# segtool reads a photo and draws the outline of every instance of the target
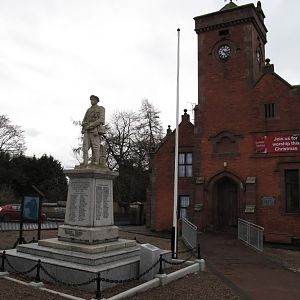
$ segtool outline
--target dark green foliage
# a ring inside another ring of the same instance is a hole
[[[149,171],[142,168],[134,166],[132,163],[128,162],[127,164],[120,165],[118,171],[119,171],[119,175],[116,179],[114,183],[115,199],[117,199],[119,203],[125,207],[127,207],[130,203],[135,202],[146,202],[146,190],[148,185],[149,179]]]
[[[0,194],[3,194],[4,190],[10,189],[15,197],[20,198],[26,194],[30,194],[34,192],[32,185],[35,185],[38,189],[44,193],[49,202],[65,201],[67,194],[67,181],[60,163],[51,156],[44,155],[40,158],[32,157],[27,157],[23,155],[14,156],[12,157],[7,153],[0,152]],[[11,199],[0,199],[3,200],[11,201]]]

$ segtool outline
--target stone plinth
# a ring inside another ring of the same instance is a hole
[[[63,250],[82,253],[91,254],[108,253],[106,252],[121,250],[127,250],[128,248],[137,247],[137,244],[135,240],[118,239],[118,241],[110,242],[94,245],[86,245],[68,242],[61,241],[56,238],[48,239],[38,241],[38,246],[47,247]],[[21,247],[25,245],[19,245],[17,249],[23,249],[29,246]]]
[[[140,247],[135,241],[119,239],[118,241],[105,243],[97,245],[88,245],[77,243],[60,241],[55,238],[53,239],[41,240],[37,243],[17,245],[17,249],[6,250],[6,254],[9,261],[14,268],[21,271],[25,271],[36,265],[37,260],[41,260],[41,265],[57,280],[67,284],[85,282],[96,277],[99,272],[102,276],[109,279],[126,279],[136,277],[139,273],[140,251]],[[81,289],[93,292],[96,290],[96,281],[87,285],[83,285],[79,288]],[[40,277],[42,281],[53,281],[45,272],[41,272]],[[101,284],[101,290],[111,287],[116,284],[103,282]],[[12,268],[7,263],[5,267],[8,272],[13,272]],[[27,275],[34,277],[37,274],[35,269]]]
[[[117,240],[119,236],[118,231],[118,227],[114,226],[113,211],[113,179],[119,174],[104,168],[81,168],[69,170],[65,170],[65,174],[70,178],[66,211],[64,225],[59,226],[58,235],[58,240],[66,241],[89,244],[95,244],[108,242]]]
[[[75,283],[90,282],[86,285],[82,285],[80,289],[95,291],[96,283],[93,279],[100,273],[104,278],[121,280],[135,277],[139,274],[140,248],[136,241],[119,239],[118,227],[114,226],[113,211],[113,179],[117,174],[106,169],[92,168],[87,167],[64,171],[70,180],[68,194],[67,205],[64,225],[58,227],[58,238],[41,240],[34,244],[18,245],[17,249],[7,250],[6,254],[13,267],[22,271],[30,269],[39,259],[42,265],[52,277],[50,277],[43,271],[40,276],[42,280],[50,280],[54,278],[67,284]],[[101,289],[110,287],[116,283],[102,282]],[[35,270],[28,275],[34,276]],[[14,270],[7,266],[9,271]]]
[[[99,244],[114,241],[118,239],[119,235],[119,231],[117,226],[111,225],[112,226],[90,227],[76,226],[68,225],[60,225],[58,231],[58,236],[59,240],[64,241],[76,242],[80,243],[89,244]]]

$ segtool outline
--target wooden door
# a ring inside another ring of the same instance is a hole
[[[237,187],[235,183],[228,178],[222,180],[218,183],[217,190],[217,203],[218,225],[219,229],[224,230],[228,230],[233,227],[237,226],[238,219],[238,215],[237,213],[238,209],[237,192]]]

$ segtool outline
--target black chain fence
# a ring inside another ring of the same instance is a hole
[[[122,284],[132,282],[140,279],[152,270],[159,264],[159,269],[158,273],[163,275],[163,262],[170,265],[179,265],[183,264],[189,260],[195,255],[195,251],[198,250],[199,255],[199,246],[197,247],[181,253],[191,252],[191,256],[184,260],[180,261],[170,261],[162,257],[166,254],[161,254],[158,260],[152,265],[142,273],[138,275],[128,279],[112,279],[101,277],[101,273],[99,273],[95,276],[83,282],[74,283],[66,282],[62,281],[58,279],[47,270],[42,264],[41,260],[38,260],[34,266],[29,269],[25,271],[21,271],[14,267],[7,257],[6,251],[2,251],[1,257],[0,272],[5,272],[5,264],[7,264],[11,270],[15,273],[21,275],[27,275],[31,273],[36,269],[36,274],[34,280],[36,282],[40,282],[40,272],[42,271],[49,278],[53,281],[59,284],[70,287],[79,287],[91,284],[91,283],[96,282],[97,287],[96,292],[96,299],[101,299],[101,281],[104,282],[114,284]]]

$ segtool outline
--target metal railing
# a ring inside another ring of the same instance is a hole
[[[185,244],[190,248],[196,248],[198,244],[197,237],[197,227],[185,218],[183,218],[181,219],[182,223],[182,238]]]
[[[263,238],[264,228],[255,224],[239,218],[238,221],[238,239],[243,241],[250,246],[251,246],[260,251],[263,251]]]
[[[20,222],[0,222],[0,231],[12,231],[19,230],[20,228]],[[46,221],[48,222],[41,223],[41,229],[57,229],[60,224],[63,224],[58,222],[54,222]],[[23,230],[37,230],[38,228],[38,224],[36,223],[23,223]]]
[[[77,287],[77,288],[95,283],[96,283],[96,297],[92,299],[102,300],[107,298],[102,298],[102,294],[101,281],[110,284],[122,284],[140,280],[143,277],[158,265],[159,267],[158,274],[164,274],[163,263],[170,265],[180,265],[184,264],[189,261],[191,257],[195,256],[194,252],[195,253],[198,249],[198,259],[201,259],[199,246],[198,248],[188,249],[191,255],[187,258],[183,260],[168,260],[163,257],[166,254],[161,254],[158,260],[151,266],[142,273],[136,275],[132,277],[124,279],[114,279],[110,278],[102,277],[100,272],[96,274],[91,275],[90,279],[82,282],[66,282],[58,279],[56,275],[51,273],[51,271],[46,269],[46,264],[39,259],[37,260],[35,265],[25,271],[16,269],[14,265],[9,260],[10,255],[7,255],[6,251],[0,252],[0,273],[6,273],[5,276],[8,276],[7,270],[13,273],[24,276],[34,277],[34,282],[38,283],[41,282],[41,273],[44,280],[45,279],[50,280],[61,285],[69,287]]]

